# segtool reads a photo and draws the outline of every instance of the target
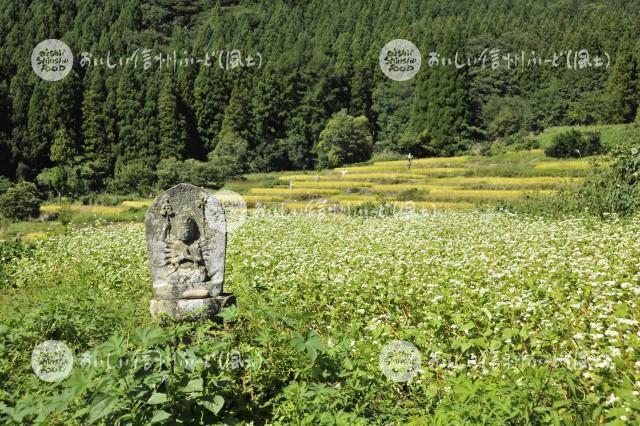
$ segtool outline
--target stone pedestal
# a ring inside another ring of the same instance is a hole
[[[231,294],[225,294],[212,297],[189,299],[159,300],[152,299],[150,303],[150,309],[151,313],[154,318],[159,318],[164,314],[176,320],[196,320],[200,319],[211,318],[218,314],[224,307],[235,304],[235,296]]]

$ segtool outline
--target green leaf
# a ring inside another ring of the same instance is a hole
[[[231,305],[223,308],[217,315],[227,322],[234,322],[239,316],[239,310],[237,306],[235,305]]]
[[[147,402],[149,404],[155,405],[157,404],[161,404],[167,401],[167,395],[163,393],[153,393]]]
[[[475,324],[471,321],[466,323],[461,327],[462,331],[468,331],[474,328],[475,328]]]
[[[116,407],[117,401],[117,396],[107,396],[96,403],[92,405],[91,409],[89,413],[89,423],[93,423],[98,420],[108,415],[113,412]]]
[[[171,417],[171,414],[163,410],[156,410],[150,422],[151,423],[158,423],[163,421]]]
[[[202,378],[198,378],[190,381],[186,386],[181,389],[184,392],[198,392],[203,390],[203,382]]]
[[[147,347],[156,344],[163,343],[166,339],[166,337],[163,330],[159,328],[139,328],[134,331],[133,335],[140,343],[143,347]]]
[[[554,409],[561,408],[567,406],[571,404],[571,401],[569,400],[561,400],[553,403],[552,406]]]
[[[307,331],[304,336],[298,333],[295,334],[291,342],[295,349],[299,352],[305,352],[312,362],[316,360],[318,352],[323,352],[325,348],[321,338],[318,334],[313,331]]]
[[[221,395],[217,395],[213,398],[213,402],[205,400],[199,401],[198,400],[198,404],[204,407],[216,415],[219,413],[222,408],[224,404],[224,399]]]

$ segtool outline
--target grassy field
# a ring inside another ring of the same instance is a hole
[[[142,224],[105,224],[73,229],[65,234],[33,242],[31,248],[5,258],[0,305],[0,424],[46,423],[51,425],[180,423],[226,424],[398,424],[637,424],[640,420],[640,316],[637,301],[640,290],[640,222],[532,218],[503,213],[438,209],[434,212],[380,217],[272,212],[254,216],[229,236],[225,288],[238,296],[238,306],[226,313],[224,325],[207,322],[158,328],[147,312],[151,291]],[[62,340],[76,356],[70,377],[60,383],[44,383],[31,372],[32,347],[47,339]],[[411,342],[421,357],[409,371],[401,364],[391,364],[411,374],[405,383],[392,381],[381,354],[400,341]],[[243,362],[228,363],[229,352]]]
[[[129,200],[114,206],[70,204],[43,204],[40,209],[43,217],[50,214],[60,215],[61,211],[66,211],[68,223],[77,225],[82,224],[89,224],[97,221],[110,222],[138,222],[142,221],[147,208],[153,200]],[[40,221],[30,221],[7,223],[0,231],[0,239],[9,239],[17,237],[29,239],[42,238],[65,231],[65,227],[57,215],[54,220]]]

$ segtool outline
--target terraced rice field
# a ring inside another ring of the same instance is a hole
[[[272,206],[293,210],[332,208],[338,207],[343,209],[364,204],[392,203],[396,206],[408,206],[419,209],[467,209],[471,207],[491,205],[500,202],[514,201],[530,195],[546,196],[580,183],[583,177],[591,173],[592,163],[591,159],[575,159],[563,160],[549,159],[539,150],[511,154],[501,157],[479,157],[463,156],[447,158],[435,158],[413,159],[410,168],[406,160],[377,162],[308,173],[276,173],[260,176],[250,188],[243,182],[232,183],[229,187],[241,193],[250,208]]]

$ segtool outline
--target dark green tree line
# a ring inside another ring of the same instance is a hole
[[[418,155],[451,155],[478,143],[556,125],[633,122],[639,114],[638,75],[639,6],[632,2],[567,0],[559,2],[529,2],[522,0],[466,0],[455,3],[381,0],[337,1],[330,8],[322,1],[197,0],[152,2],[143,0],[34,0],[23,2],[0,0],[0,174],[15,180],[32,180],[61,167],[50,155],[58,133],[63,130],[75,154],[64,167],[83,183],[76,186],[90,191],[127,190],[137,181],[150,185],[162,178],[168,181],[175,167],[191,167],[200,180],[218,182],[224,178],[215,168],[232,173],[309,168],[322,165],[316,148],[332,116],[342,110],[351,117],[364,117],[375,153],[385,150]],[[571,70],[542,66],[520,69],[429,66],[430,51],[452,59],[457,52],[462,62],[495,47],[500,55],[535,51],[539,57],[551,57],[554,52],[588,49],[591,55],[609,53],[612,62],[609,68]],[[72,72],[60,82],[41,81],[32,71],[28,59],[35,44],[47,38],[60,38],[72,47],[76,61]],[[388,80],[377,65],[381,46],[395,38],[411,39],[422,51],[423,65],[417,76],[407,83]],[[96,58],[123,58],[148,47],[154,55],[178,53],[179,57],[202,57],[209,51],[212,67],[193,65],[159,69],[154,59],[152,69],[79,65],[80,52],[89,52]],[[238,49],[246,65],[247,55],[262,54],[262,67],[220,70],[216,52]]]

